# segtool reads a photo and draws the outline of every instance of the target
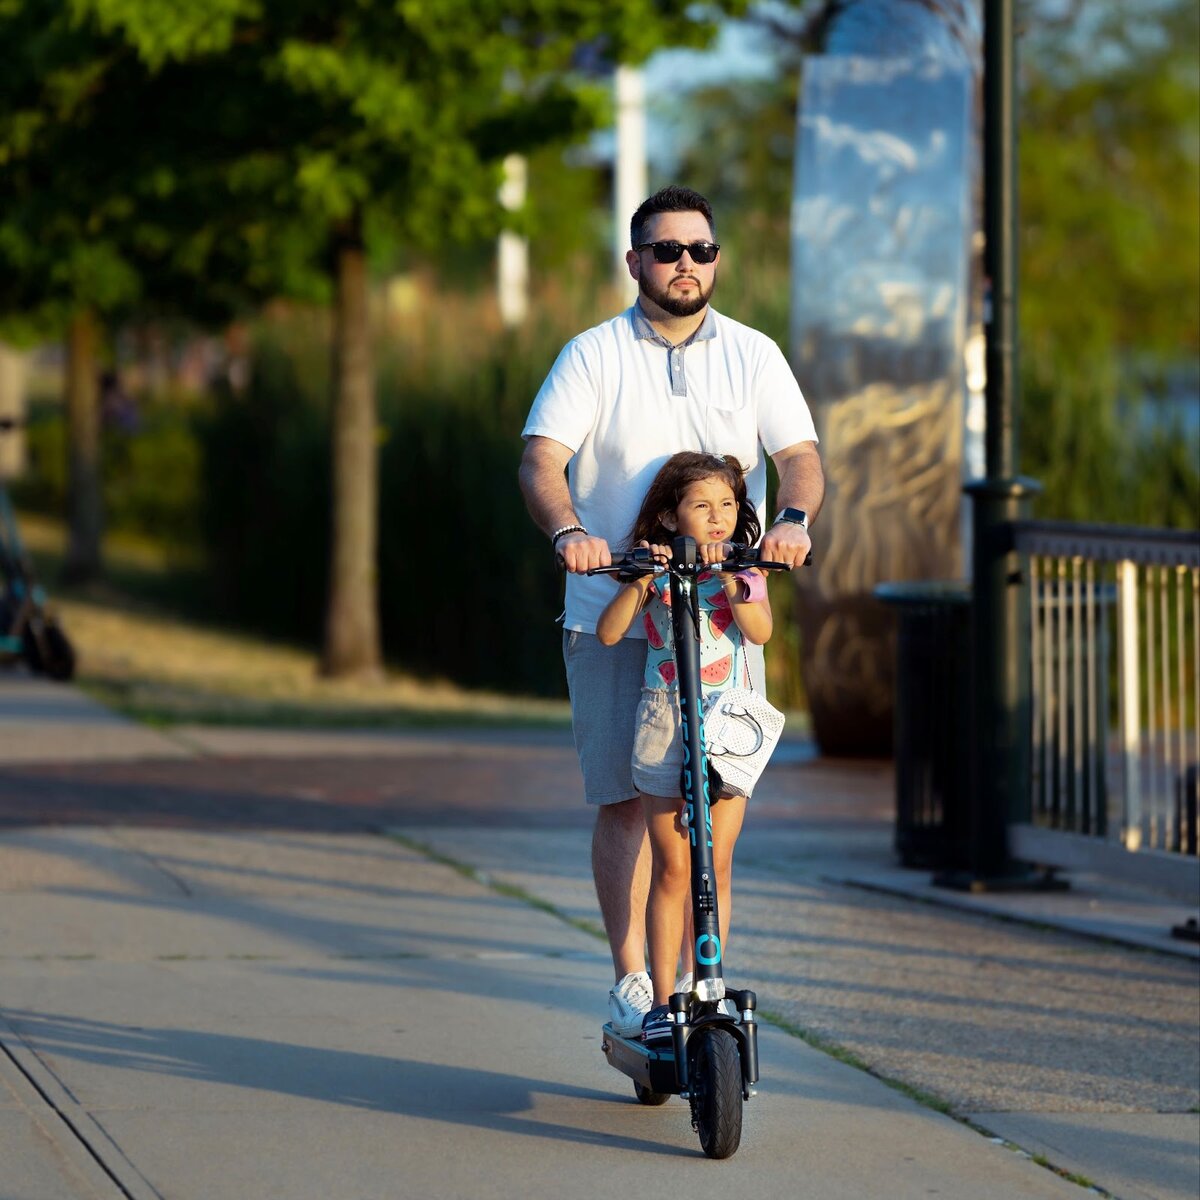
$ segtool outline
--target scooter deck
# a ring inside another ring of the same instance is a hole
[[[670,1044],[650,1047],[641,1042],[640,1035],[627,1037],[616,1033],[609,1022],[602,1027],[602,1048],[610,1065],[629,1077],[649,1091],[660,1094],[675,1094],[679,1092],[673,1049]]]
[[[673,1043],[660,1043],[652,1048],[644,1044],[638,1036],[626,1036],[616,1033],[610,1022],[602,1026],[602,1048],[610,1065],[629,1077],[642,1087],[658,1094],[679,1094],[686,1089],[686,1079],[681,1082],[676,1063]],[[737,1040],[745,1094],[752,1095],[752,1086],[759,1080],[757,1041],[757,1023],[750,1012],[745,1013],[745,1019],[738,1022],[708,1011],[694,1015],[691,1025],[685,1028],[684,1037],[689,1038],[706,1026],[716,1025],[729,1031]],[[727,995],[743,1010],[756,1008],[756,999],[752,991],[728,991]]]

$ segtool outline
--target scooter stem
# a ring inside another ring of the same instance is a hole
[[[695,579],[702,564],[697,563],[697,545],[693,538],[679,537],[672,542],[672,560],[677,569],[670,574],[671,615],[678,682],[684,762],[682,776],[683,800],[688,806],[691,871],[691,893],[695,938],[694,988],[701,1001],[718,1001],[725,995],[715,870],[712,852],[711,798],[701,708],[701,668],[699,620]]]

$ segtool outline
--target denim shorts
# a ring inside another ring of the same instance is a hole
[[[646,660],[646,641],[627,637],[611,648],[604,646],[594,634],[565,630],[563,637],[563,653],[571,705],[575,742],[584,782],[585,797],[589,805],[606,805],[635,799],[638,792],[631,775],[634,735]]]
[[[637,714],[632,766],[633,781],[641,793],[673,798],[680,793],[680,780],[683,762],[680,709],[677,691],[645,688],[642,693]]]
[[[632,766],[633,781],[640,791],[645,794],[673,798],[681,796],[681,775],[683,764],[683,744],[678,690],[644,688],[638,708]],[[732,788],[723,788],[720,795],[724,797],[736,794]]]

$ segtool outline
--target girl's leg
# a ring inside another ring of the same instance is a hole
[[[731,878],[734,849],[743,823],[747,801],[744,796],[736,795],[721,800],[711,808],[713,831],[713,854],[717,885],[718,913],[723,957],[728,945],[732,904]]]
[[[688,894],[690,870],[687,836],[678,823],[679,799],[643,794],[642,801],[650,843],[652,859],[650,888],[646,914],[646,923],[650,969],[655,1005],[666,1004],[673,990],[684,922],[684,902]]]

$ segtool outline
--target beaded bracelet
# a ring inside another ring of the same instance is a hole
[[[555,531],[551,537],[552,548],[557,545],[558,540],[569,533],[578,532],[586,534],[589,532],[582,525],[576,524],[573,524],[562,527]]]

